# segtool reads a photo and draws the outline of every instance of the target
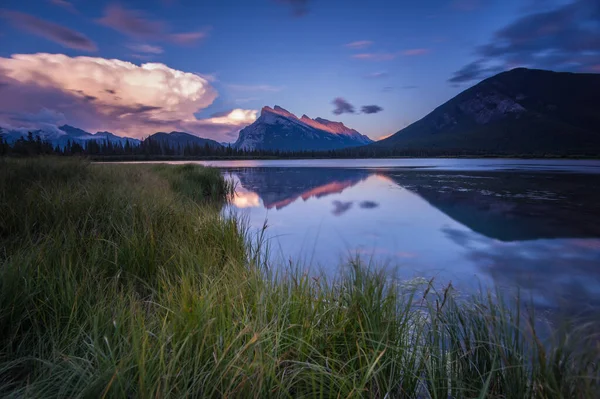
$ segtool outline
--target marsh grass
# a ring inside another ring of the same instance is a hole
[[[292,268],[276,275],[269,271],[260,246],[263,240],[253,241],[238,217],[225,217],[217,211],[232,189],[217,171],[196,166],[98,165],[75,160],[40,159],[0,161],[0,397],[298,397],[515,398],[596,397],[599,387],[599,341],[583,326],[561,328],[542,340],[531,315],[518,312],[523,307],[485,296],[458,302],[450,286],[437,293],[432,282],[418,291],[394,283],[381,272],[351,260],[345,273],[336,279],[314,278]]]

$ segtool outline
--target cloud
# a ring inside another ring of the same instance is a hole
[[[149,63],[138,65],[118,60],[90,57],[70,57],[60,54],[45,54],[14,55],[10,58],[0,58],[0,124],[33,127],[36,121],[30,115],[64,115],[65,122],[90,131],[106,130],[133,137],[143,137],[158,131],[183,131],[218,140],[235,136],[240,129],[256,119],[257,111],[253,110],[236,109],[205,119],[199,119],[194,115],[213,103],[218,94],[207,80],[196,74],[176,70],[159,63]]]
[[[169,35],[170,40],[176,44],[185,45],[189,45],[207,37],[208,35],[207,29],[203,31],[188,32],[186,33],[177,33]]]
[[[278,92],[284,89],[279,86],[263,85],[246,85],[234,84],[230,84],[226,86],[232,90],[242,92]]]
[[[363,209],[373,209],[378,207],[379,205],[379,203],[372,201],[362,201],[361,203],[360,201],[359,207]]]
[[[402,51],[401,54],[404,56],[416,56],[423,55],[429,53],[430,50],[425,48],[417,48],[413,49],[410,49]]]
[[[344,113],[355,113],[355,109],[353,105],[352,105],[342,98],[338,97],[333,100],[332,104],[334,104],[336,108],[333,110],[333,114],[340,115]]]
[[[308,11],[309,0],[275,0],[276,2],[282,4],[287,5],[291,8],[293,16],[300,17],[306,15]]]
[[[256,119],[257,115],[257,111],[253,110],[233,109],[213,114],[209,120],[214,124],[238,124],[247,125],[253,123]]]
[[[352,207],[353,203],[352,201],[344,202],[336,200],[331,203],[334,205],[334,210],[331,212],[336,216],[340,216],[348,211]]]
[[[387,86],[383,88],[382,91],[385,92],[391,92],[395,89],[391,86]]]
[[[161,35],[164,30],[164,26],[162,22],[154,21],[146,19],[141,11],[126,9],[117,4],[111,4],[106,7],[104,15],[102,18],[98,20],[98,23],[114,29],[120,32],[131,36],[144,37],[151,37]]]
[[[117,4],[112,4],[105,7],[104,16],[96,21],[100,24],[111,28],[126,35],[137,38],[150,39],[171,42],[176,44],[185,45],[193,44],[199,40],[204,38],[208,35],[207,30],[191,32],[175,33],[168,32],[168,27],[161,21],[149,19],[143,11],[132,9],[127,9]]]
[[[568,4],[564,4],[549,10],[540,11],[522,16],[496,32],[488,43],[475,49],[475,54],[479,59],[466,65],[455,73],[449,80],[452,83],[460,83],[483,78],[499,71],[518,66],[546,69],[583,72],[593,71],[594,65],[600,64],[600,3],[596,0],[577,0]]]
[[[360,53],[356,54],[353,54],[351,57],[355,59],[365,60],[378,61],[386,61],[394,59],[398,56],[398,53]]]
[[[44,124],[57,124],[61,122],[66,120],[65,115],[62,113],[51,110],[46,108],[42,108],[41,110],[36,113],[31,113],[25,112],[17,115],[15,118],[16,121],[25,122],[31,122],[35,124],[39,123]]]
[[[357,41],[345,44],[344,46],[348,48],[355,49],[363,49],[369,47],[373,44],[373,42],[368,40],[360,40],[362,41]]]
[[[81,33],[75,31],[65,27],[36,17],[31,15],[15,11],[6,11],[0,11],[0,15],[9,21],[18,28],[62,45],[64,47],[92,52],[97,50],[95,43]]]
[[[373,79],[384,78],[389,76],[388,72],[385,72],[382,71],[378,72],[374,72],[366,75],[365,77],[368,78]]]
[[[453,77],[449,79],[449,83],[458,84],[465,82],[476,80],[480,80],[484,78],[502,71],[504,68],[500,66],[486,66],[485,60],[480,60],[469,63],[462,68],[454,73]]]
[[[351,57],[355,59],[377,61],[387,61],[392,60],[400,56],[417,56],[427,54],[431,50],[424,48],[416,48],[414,49],[410,49],[398,52],[385,52],[367,53],[363,53],[353,54]]]
[[[404,90],[409,90],[416,89],[419,87],[415,85],[405,85],[400,88]]]
[[[154,54],[161,54],[163,53],[163,49],[161,47],[152,45],[144,44],[132,44],[127,47],[134,51],[141,53]]]
[[[361,107],[361,112],[365,114],[372,114],[377,113],[383,111],[383,108],[377,105],[367,105]]]
[[[66,0],[49,0],[49,2],[57,6],[61,7],[70,12],[76,14],[78,13],[72,3]]]

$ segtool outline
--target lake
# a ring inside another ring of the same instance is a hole
[[[557,309],[578,313],[600,310],[600,161],[547,160],[462,159],[368,159],[356,160],[211,161],[201,163],[221,168],[228,178],[234,179],[237,189],[233,202],[225,211],[233,210],[246,218],[255,233],[267,222],[267,237],[274,264],[293,264],[315,273],[336,274],[346,259],[358,256],[373,267],[384,268],[389,277],[434,279],[441,286],[449,284],[468,295],[482,287],[496,288],[503,292],[514,292],[517,288],[541,311]]]

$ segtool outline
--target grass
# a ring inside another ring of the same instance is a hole
[[[238,397],[521,398],[596,397],[600,389],[600,345],[586,326],[564,326],[543,340],[535,327],[534,316],[518,312],[523,307],[482,295],[466,303],[455,300],[450,286],[437,293],[431,282],[418,290],[390,281],[384,275],[353,260],[347,266],[347,271],[334,280],[311,277],[292,270],[269,276],[244,224],[234,217],[223,217],[217,210],[233,189],[216,170],[195,166],[105,165],[52,159],[0,160],[0,397]]]

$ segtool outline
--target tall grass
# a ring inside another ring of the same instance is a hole
[[[511,398],[596,397],[600,388],[598,340],[583,327],[562,329],[543,341],[530,318],[519,313],[520,307],[482,296],[466,303],[455,301],[451,287],[437,293],[431,284],[418,292],[397,284],[375,270],[351,261],[347,272],[333,280],[311,277],[293,270],[266,279],[259,248],[250,246],[246,228],[234,217],[223,217],[217,210],[232,189],[215,170],[194,166],[98,165],[72,160],[41,159],[0,162],[0,396],[7,397],[396,397],[417,398],[480,397]]]

